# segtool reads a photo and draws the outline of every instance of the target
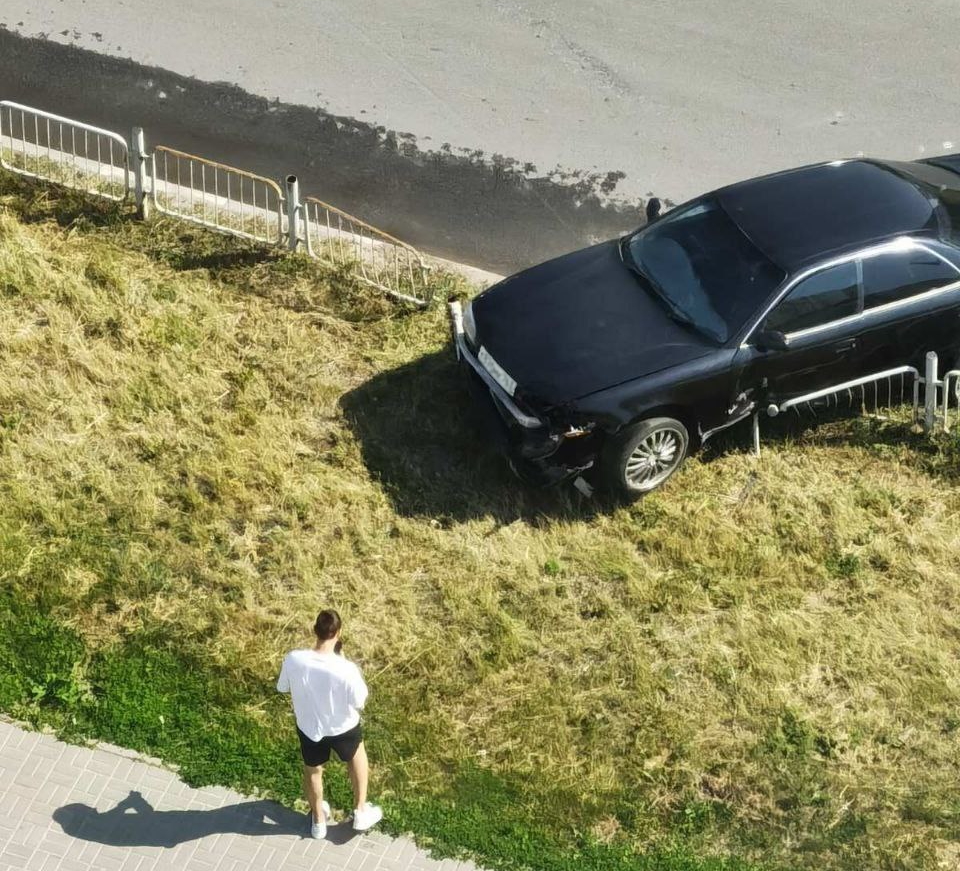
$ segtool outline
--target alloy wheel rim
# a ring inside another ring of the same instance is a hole
[[[624,473],[627,482],[636,489],[645,490],[653,489],[668,478],[676,469],[681,461],[683,440],[682,435],[676,428],[667,426],[656,429],[646,435],[634,449],[627,460]]]

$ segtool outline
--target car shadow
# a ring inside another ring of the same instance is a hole
[[[343,396],[339,401],[345,417],[359,444],[365,466],[380,483],[397,512],[405,516],[428,517],[443,526],[479,517],[493,517],[502,525],[521,519],[534,523],[547,518],[587,518],[611,510],[616,504],[597,496],[587,499],[568,484],[540,490],[515,478],[466,385],[448,348],[378,375]],[[916,451],[918,463],[931,474],[952,479],[960,476],[957,456],[946,456],[942,445],[917,431],[897,411],[887,419],[859,416],[850,407],[834,408],[761,419],[761,446],[814,443],[839,446],[857,445],[881,451],[884,446],[904,446]],[[749,453],[752,445],[749,419],[711,438],[699,456],[707,464],[729,453]],[[959,440],[954,454],[960,456]]]
[[[442,526],[479,517],[492,517],[505,524],[521,518],[534,522],[541,517],[589,516],[600,509],[599,501],[584,498],[570,486],[545,489],[534,488],[516,478],[498,447],[497,439],[474,402],[449,348],[378,375],[341,397],[340,406],[360,446],[365,467],[378,480],[397,511],[404,516],[431,517]]]
[[[268,800],[253,800],[219,808],[157,811],[138,791],[131,791],[129,795],[108,811],[100,812],[95,808],[79,803],[64,805],[54,811],[53,818],[67,835],[84,840],[117,847],[154,847],[173,848],[179,844],[219,834],[234,834],[252,836],[296,835],[306,837],[309,829],[306,816]],[[357,835],[348,823],[328,826],[327,841],[342,845]]]

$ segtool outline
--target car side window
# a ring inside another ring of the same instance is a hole
[[[906,299],[910,297],[960,280],[960,274],[957,269],[933,254],[921,248],[915,248],[905,251],[886,252],[862,260],[864,296],[864,308],[869,309]]]
[[[788,334],[829,323],[858,313],[859,293],[856,262],[847,262],[820,271],[799,282],[766,318],[764,329]]]

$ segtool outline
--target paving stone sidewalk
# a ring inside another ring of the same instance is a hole
[[[222,788],[191,789],[173,773],[124,750],[104,745],[91,749],[65,744],[52,737],[0,721],[0,871],[152,871],[280,871],[477,871],[473,863],[431,859],[409,839],[393,839],[377,832],[355,834],[348,823],[330,826],[325,842],[308,838],[306,817],[273,802],[253,799]]]

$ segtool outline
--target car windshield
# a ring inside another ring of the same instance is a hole
[[[714,199],[703,199],[668,215],[627,238],[622,246],[626,262],[647,278],[672,312],[678,313],[703,333],[721,343],[733,337],[784,279],[786,274],[765,256],[744,234]]]

